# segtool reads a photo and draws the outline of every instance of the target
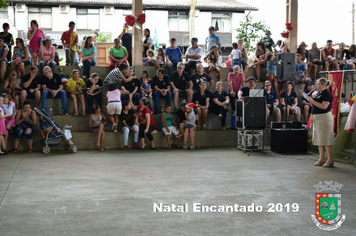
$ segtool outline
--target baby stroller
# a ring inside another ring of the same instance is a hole
[[[71,141],[72,135],[70,129],[73,126],[65,125],[62,130],[51,116],[43,109],[40,110],[39,108],[35,107],[34,109],[36,113],[40,116],[40,126],[42,137],[42,138],[41,142],[47,145],[43,148],[43,152],[46,154],[50,152],[50,146],[56,146],[60,144],[63,138],[63,136],[67,142],[68,140],[69,146],[69,151],[74,153],[77,152],[77,146],[73,143],[72,139]],[[47,133],[45,136],[45,131],[47,131]]]

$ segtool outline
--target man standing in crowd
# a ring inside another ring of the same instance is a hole
[[[76,24],[72,21],[70,21],[69,24],[69,30],[64,32],[63,33],[61,39],[63,47],[65,51],[66,59],[66,65],[74,65],[74,60],[77,49],[76,47],[78,42],[78,34],[74,31],[75,25]]]
[[[193,83],[193,87],[194,93],[200,91],[200,87],[199,87],[202,82],[210,83],[209,90],[213,90],[212,89],[214,85],[214,82],[210,76],[204,72],[204,68],[203,68],[202,64],[198,63],[196,66],[197,70],[197,73],[193,74],[190,78],[191,82]]]
[[[191,73],[190,69],[192,68],[196,69],[196,64],[201,62],[201,58],[203,54],[203,49],[199,46],[198,45],[198,39],[195,37],[194,36],[191,40],[191,44],[192,46],[187,49],[185,56],[188,62],[187,62],[185,66],[185,70],[190,76],[191,74]]]
[[[157,70],[156,74],[152,79],[152,87],[154,91],[153,94],[154,102],[154,106],[155,110],[154,114],[159,114],[159,98],[164,98],[166,99],[166,103],[167,105],[171,105],[172,98],[172,94],[170,90],[170,79],[167,74],[166,76],[164,73],[165,72],[163,68],[161,68]]]
[[[62,111],[63,115],[68,115],[66,100],[66,93],[63,89],[63,85],[62,82],[61,77],[58,73],[53,73],[50,67],[46,66],[43,70],[42,83],[42,96],[41,107],[42,109],[46,109],[46,105],[48,97],[49,98],[59,98],[61,99],[62,107]]]
[[[266,47],[266,48],[269,52],[273,52],[272,49],[272,48],[275,44],[272,38],[271,39],[271,35],[272,35],[270,31],[269,30],[265,33],[265,37],[263,37],[260,41],[264,43]]]
[[[209,29],[209,34],[206,39],[205,42],[205,50],[206,54],[208,54],[211,46],[214,45],[217,47],[217,51],[219,51],[221,48],[220,38],[215,33],[215,28],[212,26],[210,26]]]
[[[180,62],[178,62],[177,67],[177,71],[173,72],[171,77],[170,80],[171,89],[173,93],[174,113],[178,108],[178,104],[177,106],[178,101],[178,97],[182,98],[187,99],[187,103],[191,103],[193,95],[192,85],[194,85],[190,82],[190,78],[188,73],[184,71],[184,63]],[[189,87],[187,88],[188,83]]]
[[[127,23],[124,23],[123,29],[121,33],[118,37],[122,42],[122,46],[124,46],[127,50],[128,54],[128,58],[127,59],[130,66],[132,66],[132,33],[129,33],[128,31],[129,27]]]
[[[41,100],[41,79],[39,75],[38,77],[38,69],[35,65],[30,68],[30,73],[25,75],[22,79],[24,89],[22,90],[20,95],[21,107],[23,107],[24,101],[30,98],[35,99],[36,101],[36,107],[39,107]]]

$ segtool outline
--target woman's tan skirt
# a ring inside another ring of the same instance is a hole
[[[312,116],[313,122],[313,145],[318,146],[323,146],[334,145],[335,141],[334,136],[333,121],[333,117],[331,112],[327,112],[329,113],[320,114],[316,114]]]

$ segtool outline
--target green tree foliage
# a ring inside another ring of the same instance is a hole
[[[238,31],[237,39],[242,39],[244,42],[244,48],[247,50],[248,54],[249,54],[255,50],[255,46],[260,39],[263,38],[264,34],[270,28],[266,26],[264,22],[258,21],[260,22],[253,23],[253,18],[254,17],[250,16],[250,12],[245,16],[244,21],[240,21],[240,28],[236,29],[237,33]]]
[[[0,9],[7,8],[9,5],[5,0],[0,0]]]
[[[97,41],[95,42],[110,42],[111,40],[111,33],[108,33],[98,32],[98,35],[95,40]]]

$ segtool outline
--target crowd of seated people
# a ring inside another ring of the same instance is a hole
[[[298,105],[297,93],[293,91],[296,83],[306,84],[305,93],[311,91],[318,71],[335,69],[355,69],[356,46],[352,44],[348,51],[342,42],[338,49],[333,49],[331,40],[327,40],[327,46],[320,51],[313,42],[311,49],[307,50],[308,45],[304,42],[299,45],[296,55],[295,79],[286,85],[286,90],[277,88],[276,75],[276,58],[272,53],[285,53],[290,51],[284,41],[280,40],[275,44],[268,33],[263,41],[257,43],[252,66],[256,68],[257,79],[250,77],[245,81],[245,77],[249,68],[248,55],[241,39],[234,43],[227,66],[233,70],[226,78],[221,78],[219,62],[221,55],[220,39],[215,33],[214,27],[209,27],[209,35],[206,40],[204,49],[198,46],[198,39],[194,36],[185,54],[186,62],[183,62],[183,55],[174,38],[170,39],[170,44],[165,50],[158,48],[155,52],[153,41],[149,29],[144,29],[143,54],[146,61],[143,65],[156,67],[156,75],[149,75],[146,69],[135,74],[135,69],[131,67],[132,45],[132,35],[128,33],[126,24],[120,37],[114,39],[114,46],[109,49],[108,55],[110,60],[109,65],[110,72],[102,80],[96,72],[91,72],[91,67],[96,65],[95,58],[97,51],[93,43],[94,38],[90,36],[85,37],[82,47],[78,48],[78,34],[74,31],[75,23],[70,21],[68,31],[63,32],[61,40],[66,57],[66,65],[75,65],[75,54],[77,53],[84,67],[83,75],[78,69],[74,69],[69,80],[64,84],[60,75],[53,71],[58,63],[58,54],[56,47],[52,45],[52,39],[41,30],[37,22],[33,20],[28,34],[29,46],[24,45],[24,39],[16,38],[14,47],[5,31],[9,28],[4,24],[4,32],[0,33],[0,79],[5,80],[2,99],[6,102],[1,106],[0,121],[4,118],[5,126],[0,142],[1,150],[7,151],[7,137],[11,127],[15,127],[15,153],[23,133],[29,142],[29,152],[33,152],[32,139],[33,128],[36,124],[36,118],[28,99],[35,99],[35,106],[46,109],[48,99],[60,98],[62,115],[68,115],[67,98],[71,98],[74,108],[74,116],[86,116],[90,110],[89,127],[98,136],[96,141],[100,151],[103,151],[105,133],[104,126],[109,120],[115,133],[120,125],[124,134],[124,150],[128,150],[128,135],[131,130],[134,134],[134,148],[146,149],[145,136],[151,143],[151,147],[155,148],[152,134],[157,133],[152,114],[160,114],[162,123],[161,127],[165,134],[168,148],[176,146],[179,138],[184,138],[184,149],[188,149],[187,140],[191,138],[191,150],[194,146],[194,130],[207,129],[207,117],[209,113],[215,114],[221,121],[221,129],[226,130],[227,113],[230,105],[233,113],[236,109],[235,100],[249,96],[249,90],[256,88],[256,82],[261,81],[261,67],[267,67],[267,72],[264,93],[266,100],[266,118],[273,114],[275,121],[282,121],[281,113],[294,114],[294,118],[300,122],[303,111],[304,123],[309,119],[310,105],[305,99]],[[215,83],[210,74],[216,72],[219,80],[228,81],[226,91],[222,82]],[[5,81],[6,64],[10,64],[10,76]],[[208,73],[204,73],[204,62],[206,58],[209,68]],[[30,72],[25,75],[25,66],[32,64]],[[160,99],[166,99],[165,106],[160,106]],[[171,143],[171,133],[176,137]],[[9,116],[13,117],[13,121],[7,121]],[[141,140],[141,148],[138,144],[139,136]],[[314,69],[313,79],[309,76]],[[179,98],[184,99],[179,105]],[[106,99],[102,98],[106,92]],[[268,44],[263,43],[267,40]]]

